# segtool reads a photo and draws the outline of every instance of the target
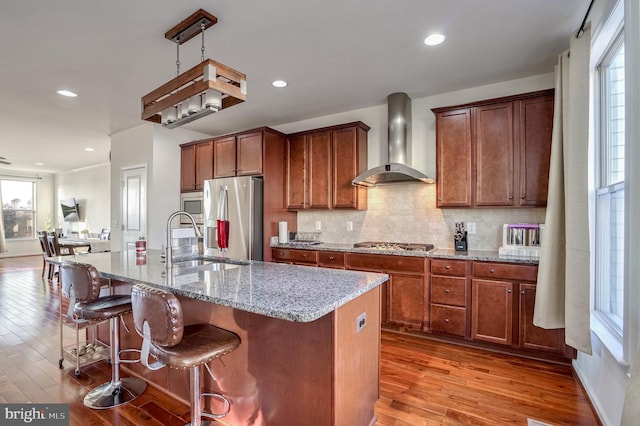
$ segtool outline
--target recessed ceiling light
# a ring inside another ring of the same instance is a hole
[[[272,82],[272,84],[273,86],[279,88],[283,88],[287,86],[288,84],[286,81],[282,80],[276,80]]]
[[[90,147],[87,147],[83,149],[88,152],[92,152],[96,150],[95,149]]]
[[[441,34],[432,34],[425,38],[424,43],[429,46],[434,46],[440,44],[445,40],[445,36]]]
[[[58,93],[60,95],[67,97],[77,97],[77,94],[71,91],[67,90],[57,90],[56,93]]]
[[[36,162],[35,165],[39,166],[43,166],[45,164],[41,162]]]

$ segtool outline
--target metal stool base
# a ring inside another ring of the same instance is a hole
[[[84,398],[84,405],[90,408],[97,409],[106,409],[115,407],[131,401],[141,395],[147,389],[147,383],[141,379],[135,378],[124,378],[117,382],[107,382],[91,390]]]

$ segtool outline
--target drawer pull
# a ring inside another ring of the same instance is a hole
[[[305,254],[304,252],[303,257],[305,257],[306,259],[307,255],[306,252]]]
[[[490,270],[490,273],[494,273],[495,271],[494,267],[493,269],[492,267]]]
[[[444,292],[444,293],[449,294],[450,292],[450,290],[449,289],[445,289]]]
[[[331,257],[330,255],[329,260],[335,260],[335,259],[332,255]]]
[[[445,269],[449,270],[450,269],[450,265],[446,265],[445,268]]]
[[[445,318],[444,321],[445,323],[449,323],[450,322],[449,318]]]

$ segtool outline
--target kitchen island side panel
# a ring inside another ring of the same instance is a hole
[[[212,382],[205,370],[200,374],[205,392],[220,391],[232,400],[231,412],[224,419],[225,423],[243,425],[276,425],[285,424],[308,425],[367,425],[375,423],[374,406],[379,394],[380,321],[380,291],[377,287],[317,320],[306,323],[286,321],[180,296],[186,324],[202,322],[209,323],[234,332],[240,336],[241,344],[236,350],[209,364],[217,379],[217,385]],[[123,372],[141,376],[151,384],[187,403],[189,399],[188,371],[167,369],[151,372],[140,364],[121,365]],[[141,340],[135,331],[129,334],[121,331],[122,348],[140,348]],[[366,327],[356,334],[356,318],[366,311]],[[221,410],[214,402],[212,410]],[[129,317],[126,323],[133,324]]]

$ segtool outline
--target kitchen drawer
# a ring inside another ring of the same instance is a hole
[[[310,250],[282,249],[273,248],[272,251],[272,257],[274,261],[283,262],[304,263],[313,264],[313,265],[317,264],[317,258],[318,252]]]
[[[446,306],[435,304],[431,304],[431,331],[449,334],[458,336],[465,337],[466,325],[466,308]]]
[[[421,257],[400,256],[390,255],[375,255],[355,253],[351,253],[348,257],[348,264],[351,269],[364,270],[410,272],[421,273],[425,273],[425,258]]]
[[[318,253],[318,265],[323,267],[336,268],[344,268],[345,264],[345,254],[342,252],[320,251]]]
[[[473,262],[473,276],[485,278],[514,280],[521,281],[528,281],[537,282],[537,266],[533,265],[507,264],[501,263]]]
[[[438,276],[432,275],[431,282],[431,299],[432,303],[465,307],[467,299],[467,282],[466,278],[450,277]]]
[[[466,261],[460,260],[431,259],[431,270],[432,274],[442,275],[461,276],[466,276]]]

